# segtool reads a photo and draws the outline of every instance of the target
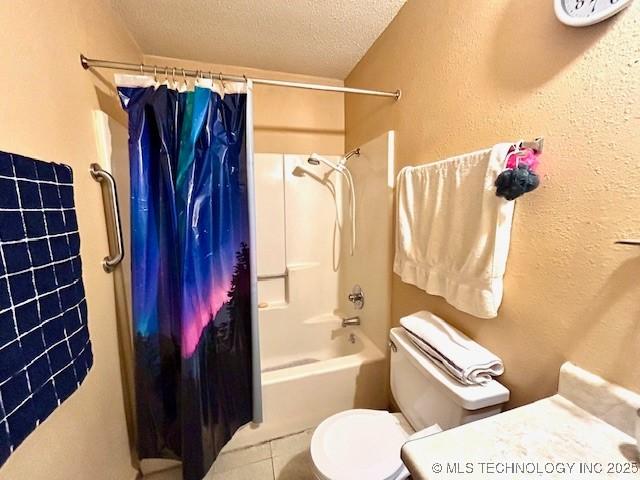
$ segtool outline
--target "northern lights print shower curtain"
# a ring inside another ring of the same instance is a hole
[[[255,282],[255,250],[253,246],[251,154],[251,122],[247,99],[251,84],[227,84],[222,87],[210,80],[199,79],[193,90],[176,89],[144,76],[119,75],[117,79],[119,96],[129,118],[129,143],[131,186],[131,235],[132,291],[138,452],[141,458],[172,458],[182,460],[184,480],[201,480],[221,449],[239,427],[252,420],[260,421]]]

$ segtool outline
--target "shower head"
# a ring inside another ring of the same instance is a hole
[[[325,158],[315,153],[312,153],[307,160],[308,163],[315,166],[319,165],[322,163],[334,170],[338,171],[342,171],[342,165],[333,163]]]

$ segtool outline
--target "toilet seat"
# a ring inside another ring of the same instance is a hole
[[[325,419],[317,428],[313,436],[310,448],[316,475],[323,480],[395,480],[405,471],[400,456],[401,447],[409,436],[401,425],[397,417],[385,411],[362,409],[354,409],[341,412]]]

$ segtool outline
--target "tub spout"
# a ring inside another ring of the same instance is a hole
[[[352,317],[347,317],[342,319],[342,327],[355,326],[359,325],[361,324],[360,317],[358,316],[354,316]]]

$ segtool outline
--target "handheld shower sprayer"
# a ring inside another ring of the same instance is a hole
[[[359,148],[348,153],[336,164],[317,154],[313,153],[308,157],[307,162],[311,165],[317,166],[322,163],[328,167],[344,176],[348,186],[350,195],[349,201],[351,221],[351,233],[350,254],[353,256],[356,243],[356,215],[355,194],[355,190],[353,178],[349,170],[346,165],[347,160],[352,156],[361,154]]]

